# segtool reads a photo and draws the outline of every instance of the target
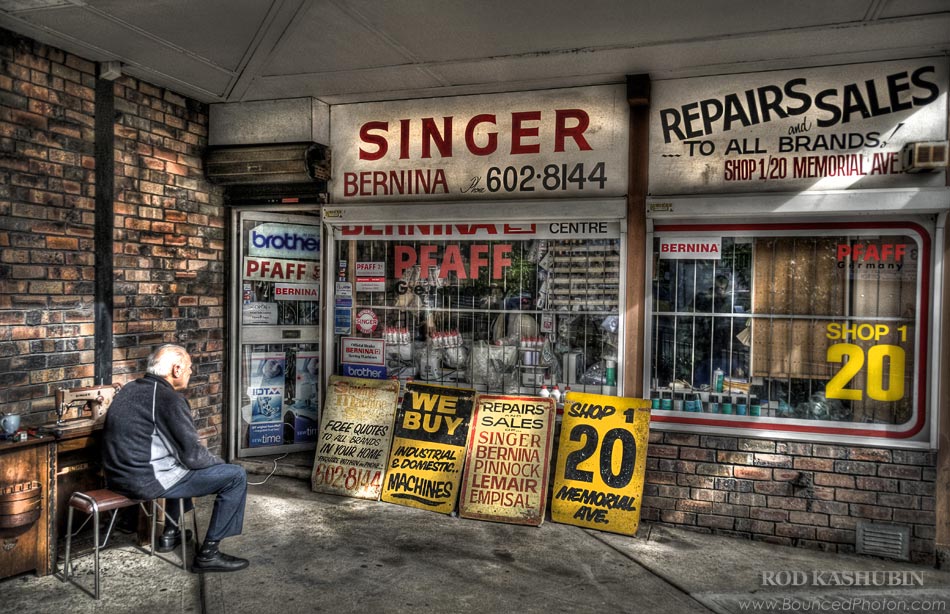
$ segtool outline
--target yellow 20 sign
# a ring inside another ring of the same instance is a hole
[[[646,400],[571,392],[567,395],[559,442],[557,463],[551,509],[552,521],[629,535],[637,531],[644,480],[650,413],[650,401]]]
[[[826,385],[826,398],[860,401],[864,400],[865,393],[871,400],[884,401],[896,401],[902,399],[905,393],[906,351],[899,345],[880,343],[870,346],[867,350],[855,343],[842,342],[828,346],[826,357],[828,363],[842,363],[842,366]],[[907,341],[908,325],[891,328],[889,324],[850,323],[829,323],[827,327],[826,337],[831,340],[852,341],[878,341],[895,334],[901,343]],[[847,387],[867,366],[866,390]]]

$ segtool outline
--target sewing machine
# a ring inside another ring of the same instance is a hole
[[[105,419],[107,411],[116,393],[120,388],[119,384],[104,385],[72,388],[62,388],[56,391],[56,397],[57,427],[64,427],[68,422],[72,426],[101,424]]]

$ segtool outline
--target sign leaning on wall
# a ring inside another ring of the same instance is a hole
[[[381,501],[449,514],[454,511],[458,497],[475,394],[474,390],[415,383],[409,385],[396,418],[393,443],[385,482],[381,496]]]
[[[653,86],[650,129],[650,193],[656,195],[743,192],[823,190],[943,186],[945,171],[909,176],[901,172],[900,149],[909,142],[946,140],[948,61],[945,57],[922,59],[688,79],[657,81]]]
[[[646,400],[572,392],[567,395],[558,449],[551,513],[553,521],[633,536],[638,528],[644,483],[650,418],[650,401]]]
[[[507,396],[479,394],[476,398],[459,507],[461,517],[466,518],[538,526],[543,522],[546,506],[548,479],[556,407],[554,399],[530,396]]]
[[[330,377],[321,421],[311,482],[312,491],[373,500],[378,500],[381,490],[393,435],[393,423],[396,411],[399,383],[392,380],[374,380],[334,375]]]

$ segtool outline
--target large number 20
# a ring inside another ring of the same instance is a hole
[[[633,434],[623,428],[615,428],[606,432],[600,449],[599,470],[604,483],[611,488],[624,488],[631,480],[634,473],[636,454],[636,444]],[[593,482],[593,472],[580,469],[579,465],[594,455],[598,446],[599,435],[595,427],[585,424],[580,424],[571,429],[570,441],[586,440],[583,447],[569,454],[566,459],[565,478],[578,481]],[[621,460],[618,474],[614,474],[612,464],[613,450],[617,441],[621,443]]]
[[[882,344],[870,347],[867,353],[868,372],[866,393],[871,399],[881,401],[894,401],[902,399],[904,395],[905,351],[899,346]],[[856,344],[840,343],[829,346],[826,354],[828,362],[842,362],[847,358],[843,365],[826,386],[826,397],[831,398],[858,401],[863,400],[863,391],[846,387],[865,365],[865,355],[863,349]],[[889,359],[888,380],[884,381],[884,368],[885,358]]]

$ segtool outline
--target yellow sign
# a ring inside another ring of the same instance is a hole
[[[409,385],[401,407],[397,411],[393,442],[385,482],[381,496],[381,501],[449,514],[453,512],[457,501],[475,392],[470,390],[418,383]]]
[[[399,386],[399,381],[355,378],[335,375],[330,377],[320,427],[311,481],[312,491],[366,499],[377,500],[380,494],[393,435],[393,421],[395,416]]]
[[[650,400],[570,392],[566,397],[560,435],[551,511],[552,521],[633,536],[638,528],[645,473],[650,416]]]
[[[556,406],[553,399],[538,397],[477,395],[459,507],[461,517],[475,519],[539,526],[544,518]]]

